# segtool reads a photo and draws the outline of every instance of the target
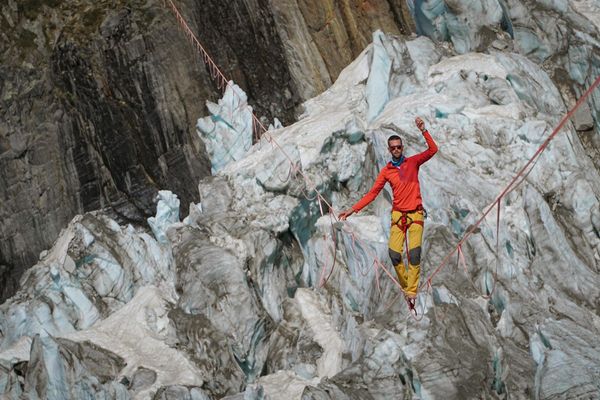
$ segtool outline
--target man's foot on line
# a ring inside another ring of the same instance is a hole
[[[417,312],[415,306],[416,297],[407,297],[407,301],[410,312],[411,310],[416,316],[417,314]]]

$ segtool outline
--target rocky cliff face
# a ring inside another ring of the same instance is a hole
[[[154,210],[153,198],[160,187],[171,187],[186,200],[192,200],[194,182],[209,171],[201,145],[191,128],[203,105],[196,99],[211,96],[212,90],[209,79],[189,57],[186,43],[181,41],[178,30],[161,22],[163,9],[157,6],[133,9],[123,6],[109,7],[109,3],[72,5],[34,2],[18,4],[12,2],[2,7],[4,28],[2,75],[2,120],[0,168],[2,181],[0,260],[11,277],[17,278],[23,267],[30,265],[74,214],[106,207],[123,220],[141,221]],[[10,278],[4,278],[3,297],[15,288]],[[168,60],[183,59],[185,61],[169,67]]]
[[[41,250],[48,248],[59,232],[75,214],[104,208],[119,220],[140,223],[154,212],[154,198],[158,189],[170,189],[179,195],[184,206],[196,198],[196,181],[210,172],[202,142],[196,138],[195,120],[204,113],[204,102],[220,94],[201,60],[196,57],[163,1],[77,1],[31,0],[20,2],[10,0],[1,2],[0,25],[0,176],[0,300],[13,293],[23,269],[34,264]],[[185,1],[176,4],[225,74],[246,90],[257,114],[292,123],[298,104],[326,89],[341,71],[371,41],[371,31],[380,28],[393,33],[410,31],[406,8],[401,1],[356,1],[330,2],[260,0],[225,2],[215,0],[199,2]]]

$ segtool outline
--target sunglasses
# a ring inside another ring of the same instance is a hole
[[[396,150],[401,150],[403,147],[403,145],[400,145],[396,146],[389,146],[389,150],[391,151]]]

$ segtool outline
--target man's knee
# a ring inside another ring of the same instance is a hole
[[[395,251],[390,248],[389,251],[389,256],[393,265],[395,266],[401,263],[402,261],[402,257],[400,253]]]
[[[421,253],[421,246],[410,249],[408,254],[409,262],[412,265],[420,265]]]

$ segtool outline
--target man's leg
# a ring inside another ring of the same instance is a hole
[[[404,234],[400,228],[396,223],[399,219],[401,214],[396,211],[392,211],[392,223],[390,231],[389,244],[389,255],[398,277],[402,289],[406,291],[408,274],[404,264],[402,261],[402,254],[404,247]]]
[[[406,292],[409,297],[416,297],[419,282],[422,238],[423,232],[423,225],[416,223],[418,221],[422,223],[424,220],[423,212],[417,212],[409,214],[409,216],[413,221],[408,230],[408,245],[409,249],[408,254],[408,261],[409,265],[407,277],[407,283]]]

